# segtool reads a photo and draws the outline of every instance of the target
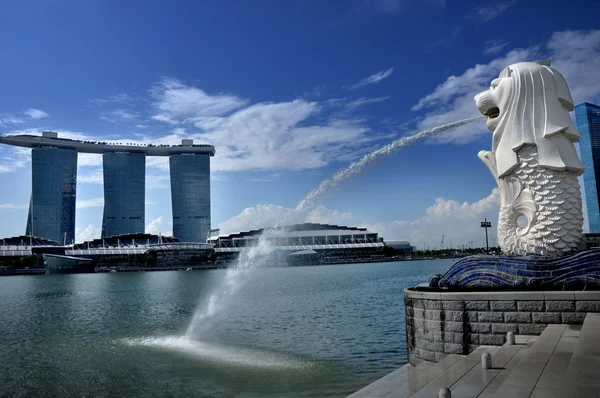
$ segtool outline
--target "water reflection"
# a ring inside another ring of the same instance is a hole
[[[0,280],[0,395],[69,396],[93,395],[108,396],[136,396],[159,395],[167,391],[173,395],[219,397],[238,396],[344,396],[403,364],[406,359],[402,289],[425,280],[427,275],[446,270],[451,262],[434,261],[430,262],[360,264],[315,267],[257,269],[239,290],[234,302],[215,317],[213,327],[200,339],[181,339],[198,303],[209,296],[213,285],[223,279],[223,271],[132,273],[6,277]]]

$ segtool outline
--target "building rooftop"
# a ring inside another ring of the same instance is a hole
[[[115,247],[126,247],[145,246],[154,244],[173,243],[180,243],[179,239],[175,237],[166,237],[152,234],[140,233],[134,233],[130,234],[125,234],[96,239],[73,245],[73,250],[80,249]]]
[[[150,144],[146,145],[131,143],[129,144],[113,143],[102,141],[85,141],[62,138],[58,138],[58,133],[46,131],[41,136],[33,135],[12,135],[0,136],[0,143],[16,146],[32,148],[37,147],[51,147],[71,149],[76,149],[78,152],[100,154],[108,152],[119,152],[142,153],[148,156],[167,156],[185,153],[207,154],[211,156],[215,156],[215,149],[213,145],[199,144],[193,144],[193,140],[187,139],[183,139],[181,145],[156,145]]]
[[[21,235],[21,236],[2,238],[0,238],[0,250],[4,250],[7,246],[19,246],[26,247],[39,246],[43,247],[48,246],[62,246],[59,242],[34,236],[26,235]]]
[[[374,234],[363,227],[351,227],[326,224],[312,223],[303,223],[270,228],[267,228],[268,231],[277,231],[282,233],[277,236],[317,236],[353,234]],[[258,229],[253,230],[237,232],[224,235],[214,235],[210,236],[209,240],[240,238],[262,235],[265,229]],[[217,232],[219,230],[211,230]]]

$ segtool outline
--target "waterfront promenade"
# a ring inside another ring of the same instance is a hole
[[[597,397],[600,390],[600,380],[598,376],[598,366],[600,362],[600,314],[588,312],[582,325],[551,324],[546,327],[540,336],[516,335],[516,345],[491,346],[483,345],[468,355],[449,355],[438,362],[422,362],[416,366],[408,364],[349,396],[349,398],[418,397],[436,397],[442,388],[449,388],[452,398],[478,397],[483,398],[503,397],[520,398],[539,398],[544,397],[573,398]],[[482,353],[490,353],[492,360],[492,368],[487,370],[482,369],[481,359]]]

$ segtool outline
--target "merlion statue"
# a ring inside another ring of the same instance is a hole
[[[550,66],[550,61],[516,63],[505,68],[496,79],[492,81],[490,89],[477,95],[475,100],[478,110],[488,118],[485,125],[493,132],[492,151],[480,151],[478,156],[487,165],[497,182],[500,191],[501,203],[498,225],[498,243],[505,254],[510,256],[534,254],[548,256],[560,256],[576,248],[581,237],[583,220],[580,186],[577,177],[585,171],[573,144],[579,141],[579,133],[573,124],[569,114],[574,108],[573,100],[564,77]]]

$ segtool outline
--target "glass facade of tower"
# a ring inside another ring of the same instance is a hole
[[[141,153],[117,152],[108,152],[103,154],[104,202],[104,209],[102,227],[102,237],[133,233],[143,233],[145,229],[145,154]]]
[[[600,106],[588,103],[583,103],[575,107],[577,127],[581,135],[580,144],[580,150],[583,163],[585,170],[583,176],[590,233],[600,233],[600,208],[598,198],[598,194],[600,190]]]
[[[49,147],[33,147],[32,152],[32,191],[26,230],[25,234],[69,244],[74,242],[75,234],[76,188],[77,166],[77,150]]]
[[[205,242],[210,232],[210,159],[208,154],[184,154],[170,155],[170,167],[171,189],[173,221],[173,235],[183,242]]]

